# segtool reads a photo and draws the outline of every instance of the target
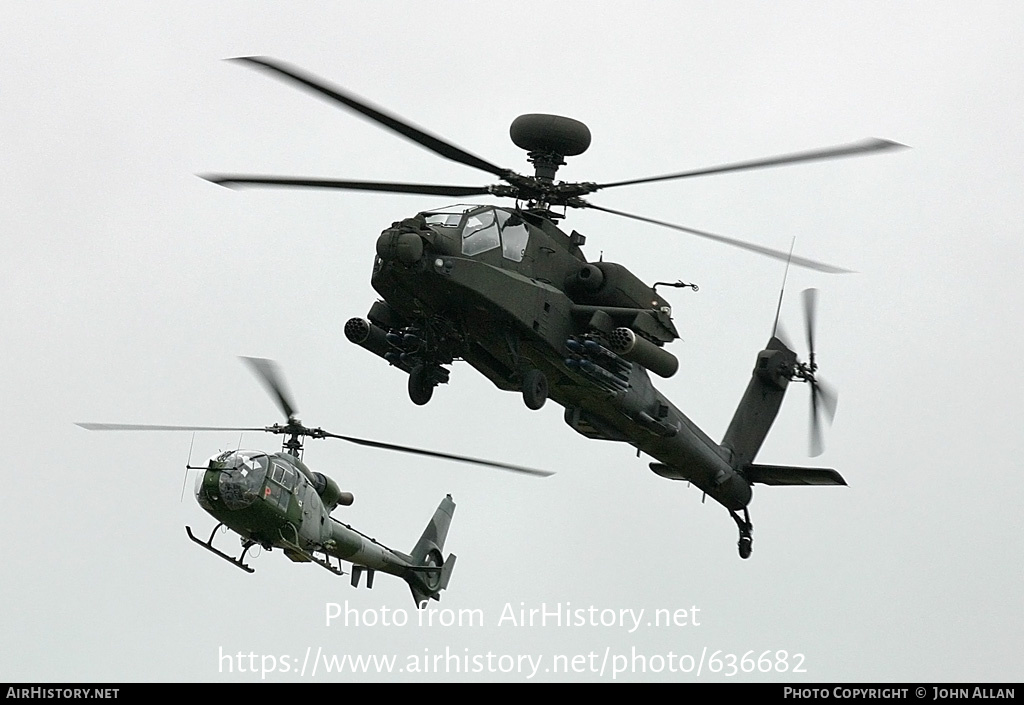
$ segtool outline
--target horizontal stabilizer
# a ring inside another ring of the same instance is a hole
[[[450,554],[444,564],[441,571],[441,578],[439,590],[443,590],[447,588],[455,564],[456,558],[455,554]]]
[[[847,482],[835,469],[751,464],[742,468],[742,473],[751,484],[758,483],[768,485],[808,485],[815,486],[838,485],[847,486]]]

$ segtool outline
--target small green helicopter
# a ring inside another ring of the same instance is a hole
[[[205,175],[206,180],[228,187],[261,186],[304,187],[462,197],[488,195],[515,199],[515,206],[461,205],[426,211],[393,223],[378,236],[370,283],[380,295],[365,318],[353,318],[345,324],[346,337],[408,374],[408,395],[416,405],[427,404],[436,386],[449,382],[449,364],[464,359],[501,389],[520,393],[528,409],[540,409],[549,397],[565,408],[564,422],[587,438],[626,442],[658,460],[649,467],[662,477],[690,482],[728,509],[739,530],[739,556],[751,556],[752,526],[747,509],[755,483],[774,485],[845,485],[836,470],[755,464],[754,460],[776,416],[789,382],[802,380],[811,388],[811,455],[821,454],[821,419],[832,421],[837,396],[816,378],[814,339],[815,290],[804,294],[809,359],[804,363],[774,330],[765,348],[758,353],[752,379],[720,444],[713,441],[652,385],[648,372],[667,378],[675,374],[680,362],[664,346],[679,338],[668,302],[656,291],[664,282],[649,286],[622,265],[607,261],[588,262],[582,251],[586,238],[574,229],[568,235],[556,224],[570,208],[592,209],[672,229],[826,273],[851,271],[752,243],[593,204],[583,197],[602,189],[867,154],[904,147],[890,140],[872,139],[846,145],[645,178],[602,183],[555,181],[555,174],[567,157],[581,154],[590,146],[591,133],[584,123],[558,115],[528,114],[514,119],[509,132],[514,143],[525,150],[536,171],[532,177],[499,167],[302,70],[263,56],[235,59],[352,111],[442,157],[496,176],[503,182],[485,187],[248,175]],[[669,286],[697,288],[679,281]]]
[[[196,498],[201,507],[219,522],[205,541],[195,536],[188,525],[185,530],[192,541],[250,574],[255,571],[244,561],[247,551],[257,545],[269,551],[277,547],[292,561],[314,563],[337,575],[344,575],[342,560],[352,564],[351,585],[357,588],[365,571],[367,588],[372,588],[376,570],[401,577],[408,585],[418,608],[422,608],[428,599],[439,600],[440,592],[447,588],[456,559],[453,553],[444,558],[442,553],[455,506],[450,494],[444,498],[409,554],[390,548],[331,516],[336,507],[352,505],[354,496],[341,490],[332,479],[307,467],[302,460],[303,438],[336,438],[360,445],[468,463],[544,477],[554,473],[514,465],[335,434],[319,428],[308,428],[300,422],[274,362],[259,358],[242,358],[251,366],[287,418],[287,423],[264,427],[227,427],[89,423],[76,424],[88,430],[201,431],[261,431],[285,436],[281,453],[238,449],[219,453],[205,466],[186,465],[188,469],[205,471],[196,484]],[[222,525],[241,536],[242,554],[235,558],[213,546],[214,537]]]

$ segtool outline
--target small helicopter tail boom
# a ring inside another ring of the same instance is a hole
[[[420,608],[424,607],[428,599],[439,600],[440,592],[447,588],[456,559],[455,555],[449,554],[447,559],[443,559],[443,549],[455,507],[456,506],[449,494],[443,499],[417,542],[410,555],[413,565],[403,577],[409,585],[416,605]]]

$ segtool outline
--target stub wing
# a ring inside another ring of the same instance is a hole
[[[744,467],[741,472],[751,484],[758,483],[768,485],[806,485],[810,486],[847,485],[846,481],[836,470],[827,468],[812,468],[788,466],[750,464]]]

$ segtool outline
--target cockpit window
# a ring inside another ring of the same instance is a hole
[[[275,461],[273,464],[272,479],[285,487],[286,489],[291,490],[294,488],[296,477],[294,470]]]
[[[291,494],[296,482],[296,474],[294,470],[277,461],[272,461],[271,482],[268,482],[265,491],[265,498],[271,503],[277,506],[283,511],[287,511]]]
[[[247,451],[238,451],[221,454],[214,461],[220,464],[219,490],[226,507],[230,510],[242,509],[252,503],[260,494],[268,468],[268,457],[264,454]]]
[[[461,220],[463,213],[478,206],[460,204],[423,212],[424,217],[427,224],[439,225],[446,227],[457,227]]]
[[[524,257],[529,236],[529,231],[523,219],[517,214],[502,210],[496,210],[497,217],[501,230],[501,237],[503,249],[503,256],[511,261],[520,262]]]
[[[462,242],[462,251],[467,256],[472,256],[500,247],[497,223],[495,217],[495,212],[492,208],[467,216],[463,225]]]

